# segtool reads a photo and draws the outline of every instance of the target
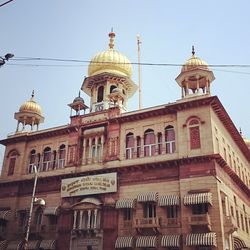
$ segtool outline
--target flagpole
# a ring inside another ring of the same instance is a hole
[[[139,88],[138,86],[139,90],[139,111],[142,107],[142,103],[141,88],[141,69],[140,65],[141,67],[140,62],[140,46],[141,42],[140,37],[141,36],[137,35],[137,42],[138,58],[138,82]]]

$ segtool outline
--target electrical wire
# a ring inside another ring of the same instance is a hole
[[[113,64],[110,62],[93,62],[89,60],[85,60],[69,59],[51,58],[31,57],[14,57],[16,58],[12,58],[11,61],[48,61],[65,62],[84,63],[89,63],[91,62],[97,64]],[[165,66],[178,67],[183,66],[183,64],[177,63],[153,63],[143,62],[137,63],[139,62],[123,63],[117,63],[117,62],[114,64],[128,64],[137,65],[139,64],[145,66]],[[210,64],[206,65],[209,67],[230,68],[234,68],[232,67],[241,68],[250,68],[250,64]]]
[[[0,3],[0,7],[1,7],[15,0],[9,0],[5,2],[1,4]]]

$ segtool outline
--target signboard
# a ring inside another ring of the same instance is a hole
[[[95,175],[80,177],[73,178],[63,179],[61,185],[61,197],[66,197],[77,196],[93,194],[108,193],[117,191],[117,173],[109,173],[107,174]]]
[[[96,238],[91,238],[87,239],[79,239],[78,242],[78,246],[96,246],[100,244],[100,239]]]

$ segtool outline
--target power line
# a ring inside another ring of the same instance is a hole
[[[14,63],[10,63],[7,65],[13,66],[17,66],[32,67],[73,67],[71,68],[76,67],[83,67],[87,66],[87,64],[85,65],[73,65],[57,64],[24,64]]]
[[[5,2],[1,4],[0,3],[0,7],[1,7],[15,0],[9,0]]]
[[[18,63],[8,63],[8,65],[13,66],[30,67],[59,67],[72,68],[81,67],[85,67],[89,66],[87,64],[83,65],[83,64],[78,65],[72,64],[30,64],[24,63],[26,64]],[[233,70],[228,70],[216,69],[216,68],[212,70],[221,72],[232,73],[241,74],[250,75],[250,72],[237,71]],[[183,66],[182,64],[181,66]]]
[[[54,58],[31,57],[30,57],[16,57],[10,60],[17,61],[49,61],[64,62],[83,63],[89,63],[91,62],[97,64],[112,64],[112,62],[93,62],[89,60],[68,59]],[[161,66],[180,67],[184,65],[185,64],[175,63],[154,63],[142,62],[138,63],[138,62],[125,63],[121,62],[120,64],[128,64],[137,65],[139,64],[145,66]],[[232,67],[241,68],[250,68],[250,64],[209,64],[206,66],[215,68],[213,67],[228,68],[234,68]],[[119,64],[117,62],[114,64]],[[200,65],[203,66],[205,65]]]

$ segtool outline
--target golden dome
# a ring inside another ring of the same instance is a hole
[[[182,67],[181,72],[188,71],[190,70],[200,68],[209,70],[208,69],[208,64],[203,60],[195,56],[194,46],[193,48],[192,46],[192,57],[189,59],[187,61]]]
[[[250,148],[250,140],[246,138],[243,137],[243,139],[248,148]]]
[[[131,63],[128,58],[121,53],[114,49],[114,41],[115,33],[110,31],[109,36],[110,38],[109,49],[106,50],[95,55],[92,59],[88,67],[88,76],[91,76],[106,72],[128,77],[131,78],[132,76],[132,67]]]
[[[42,115],[42,111],[40,105],[38,104],[37,103],[34,99],[34,92],[33,90],[32,95],[30,100],[25,102],[20,106],[19,111],[20,112],[26,112],[35,113],[41,115]]]

